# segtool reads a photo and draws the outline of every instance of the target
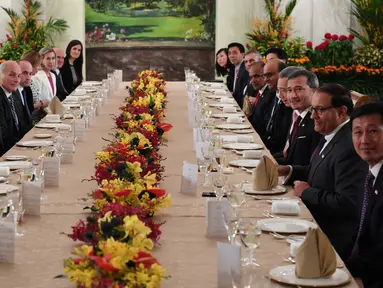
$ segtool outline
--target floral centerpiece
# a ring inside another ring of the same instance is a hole
[[[92,179],[96,180],[99,186],[92,194],[93,203],[91,207],[92,214],[84,220],[78,221],[72,228],[72,233],[66,235],[75,241],[80,241],[86,244],[75,249],[74,258],[70,258],[65,261],[64,270],[70,280],[80,287],[94,288],[103,287],[159,287],[165,276],[166,272],[151,254],[154,243],[158,243],[161,234],[160,227],[163,223],[157,223],[153,217],[159,209],[169,207],[171,196],[159,187],[164,169],[161,165],[162,156],[159,152],[159,148],[163,134],[171,129],[172,125],[164,122],[166,101],[165,82],[161,74],[148,70],[140,73],[132,84],[129,95],[126,99],[126,105],[121,107],[122,113],[115,118],[117,131],[113,134],[113,140],[100,152],[96,153],[96,159],[95,174]]]

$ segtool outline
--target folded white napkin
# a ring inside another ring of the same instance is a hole
[[[274,200],[272,204],[272,212],[273,214],[292,215],[299,215],[300,211],[300,207],[299,206],[298,201],[294,200]]]
[[[10,168],[8,167],[0,167],[0,176],[4,177],[8,177],[10,174]]]
[[[236,143],[237,141],[237,135],[220,135],[219,137],[223,140],[221,141],[228,143],[228,142],[231,143]]]
[[[224,113],[236,113],[236,107],[224,107],[223,110]]]
[[[230,124],[239,124],[243,123],[243,119],[239,117],[228,117],[227,119],[227,123]]]
[[[50,114],[46,115],[46,120],[49,121],[59,121],[60,119],[60,115],[58,114]]]
[[[57,127],[61,129],[65,129],[71,131],[72,128],[71,125],[67,124],[58,124]]]
[[[77,89],[70,94],[73,96],[81,96],[86,95],[87,91],[84,89],[77,88]]]
[[[234,103],[234,99],[227,97],[222,98],[220,99],[220,103],[225,104],[232,104]]]
[[[211,88],[216,89],[221,89],[222,87],[222,83],[211,83]]]
[[[257,159],[261,158],[263,154],[262,155],[262,151],[254,150],[255,151],[251,150],[247,150],[249,151],[244,151],[243,154],[243,158],[246,159]]]
[[[214,89],[214,94],[217,95],[227,95],[227,94],[226,90],[222,89]]]
[[[238,135],[237,138],[237,142],[240,143],[252,143],[253,141],[253,136],[245,135]]]
[[[79,97],[75,96],[67,96],[64,102],[66,101],[77,102],[79,99]]]

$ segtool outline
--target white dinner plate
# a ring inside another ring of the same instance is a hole
[[[34,134],[34,138],[41,139],[47,139],[52,137],[54,135],[50,134],[46,134],[42,133],[40,134]]]
[[[238,134],[250,134],[255,132],[251,129],[244,129],[242,130],[234,130],[231,132]]]
[[[254,168],[256,168],[259,164],[260,160],[252,159],[236,159],[238,160],[233,160],[229,162],[229,165],[237,167]]]
[[[270,232],[282,233],[287,234],[302,233],[306,233],[309,228],[316,228],[318,224],[305,220],[301,219],[289,218],[269,218],[263,219],[258,221],[258,225],[263,231]]]
[[[238,136],[236,135],[219,135],[220,139],[222,139],[223,142],[233,143],[237,143],[238,139]],[[251,139],[251,142],[253,142],[253,139]]]
[[[227,96],[225,95],[219,95],[209,94],[205,96],[210,99],[216,99],[227,98]],[[208,92],[205,92],[205,93],[209,93]],[[210,93],[211,93],[213,92],[209,92]]]
[[[254,143],[226,143],[225,145],[224,143],[222,147],[227,149],[242,150],[258,150],[263,149],[263,145]],[[241,136],[244,137],[246,136]]]
[[[61,124],[59,123],[39,123],[35,125],[36,128],[49,129],[54,129],[59,125]]]
[[[270,190],[261,190],[263,191],[253,189],[253,184],[252,183],[246,184],[245,185],[244,190],[245,188],[245,193],[251,195],[272,195],[285,193],[287,192],[287,188],[285,186],[279,185],[278,185]],[[251,174],[252,174],[252,170],[247,171],[245,171]]]
[[[341,285],[348,283],[351,279],[348,273],[341,269],[336,269],[335,273],[331,277],[327,278],[323,278],[309,279],[298,278],[295,273],[295,265],[285,265],[287,266],[282,266],[271,269],[269,273],[270,278],[275,281],[282,283],[287,284],[298,286],[311,287],[333,287]]]
[[[228,129],[232,130],[243,129],[247,129],[251,127],[251,125],[247,124],[220,124],[215,126],[217,127],[215,128],[222,129]]]
[[[39,147],[52,146],[54,144],[53,141],[41,140],[32,140],[28,141],[23,141],[16,143],[17,146],[28,147]]]
[[[19,187],[14,185],[6,184],[0,184],[0,194],[5,194],[11,192],[18,191],[19,189]]]
[[[94,81],[85,81],[87,82],[82,82],[81,86],[85,87],[98,86],[102,86],[102,82]]]
[[[82,96],[86,95],[87,91],[84,89],[77,89],[71,93],[70,96]]]
[[[28,168],[32,167],[32,163],[27,161],[8,161],[6,162],[0,162],[0,167],[9,167],[11,171],[12,170],[19,169]]]
[[[218,107],[222,108],[227,107],[235,107],[238,105],[234,103],[212,103],[208,105],[211,107]]]
[[[212,117],[215,118],[222,118],[237,117],[244,117],[244,114],[240,113],[219,113],[217,114],[213,114]]]
[[[11,155],[3,157],[6,159],[4,160],[11,161],[24,161],[28,159],[28,157],[23,155]]]

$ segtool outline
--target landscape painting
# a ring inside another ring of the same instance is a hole
[[[131,43],[133,45],[137,45],[137,41],[147,41],[186,42],[185,45],[213,45],[215,37],[215,0],[139,0],[135,1],[131,0],[86,0],[86,42],[93,44],[123,42]]]

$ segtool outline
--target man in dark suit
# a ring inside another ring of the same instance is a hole
[[[245,68],[248,73],[250,73],[250,70],[251,66],[257,62],[258,62],[262,61],[262,57],[260,53],[256,50],[251,50],[245,54],[244,59]],[[242,97],[248,96],[253,97],[254,97],[256,92],[250,82],[250,77],[248,83],[246,83],[243,90]]]
[[[369,164],[369,171],[364,180],[364,193],[362,209],[357,236],[355,242],[350,258],[344,262],[354,277],[359,277],[363,280],[364,287],[373,288],[378,288],[383,287],[383,280],[381,276],[383,269],[383,171],[382,167],[383,155],[383,103],[365,103],[357,109],[351,117],[353,136],[353,143],[356,151],[361,158]]]
[[[34,110],[33,99],[32,90],[31,92],[30,86],[33,69],[31,64],[27,61],[19,61],[19,65],[21,70],[20,87],[13,93],[12,97],[14,97],[15,103],[16,112],[18,116],[19,122],[20,132],[20,136],[23,137],[32,127],[32,119],[31,115]]]
[[[3,78],[2,84],[0,88],[0,124],[2,135],[2,140],[4,147],[3,151],[0,153],[3,154],[11,148],[20,138],[19,125],[18,118],[16,112],[14,99],[12,95],[17,89],[20,83],[21,71],[20,66],[16,62],[12,61],[4,61],[0,66],[0,72],[4,75]]]
[[[267,138],[265,144],[272,154],[281,153],[282,156],[282,150],[285,144],[287,135],[290,128],[292,117],[293,110],[291,108],[290,102],[288,101],[287,92],[287,84],[288,76],[293,72],[302,68],[294,66],[290,66],[285,68],[280,72],[277,84],[277,96],[279,100],[276,110],[276,114],[274,119],[270,124]]]
[[[64,63],[65,55],[63,50],[59,48],[53,48],[56,54],[56,60],[57,66],[55,71],[50,71],[56,75],[56,83],[57,91],[56,96],[61,100],[59,101],[64,101],[69,94],[68,93],[65,88],[63,83],[61,74],[59,69],[61,69]]]
[[[273,59],[278,59],[285,63],[287,63],[288,59],[288,57],[287,53],[283,50],[279,48],[273,47],[266,51],[264,55],[266,59],[266,62]]]
[[[316,148],[322,136],[314,130],[314,121],[311,117],[311,105],[312,97],[319,84],[317,76],[311,72],[303,69],[299,69],[288,75],[287,92],[290,104],[294,112],[292,125],[288,127],[287,133],[285,135],[289,137],[282,142],[279,143],[283,145],[278,147],[283,154],[279,153],[275,158],[278,163],[286,165],[309,165],[312,154]]]
[[[233,91],[232,91],[234,99],[237,101],[238,104],[242,109],[243,105],[243,90],[249,81],[249,75],[246,70],[245,65],[243,61],[245,50],[244,46],[239,43],[231,43],[228,47],[228,55],[230,62],[234,65],[234,69],[230,70],[228,78],[232,79],[233,87]]]
[[[325,84],[314,93],[312,101],[312,115],[315,125],[315,130],[324,136],[321,140],[313,154],[309,166],[279,166],[278,171],[280,176],[286,176],[285,182],[293,183],[296,196],[300,197],[330,241],[342,259],[347,259],[350,254],[357,231],[363,197],[363,180],[368,170],[366,163],[358,156],[352,144],[352,134],[348,116],[352,113],[353,107],[350,92],[342,86],[337,84]]]
[[[261,138],[264,143],[267,139],[267,128],[273,121],[279,100],[276,96],[277,85],[279,74],[286,66],[284,63],[279,60],[272,60],[265,64],[263,77],[267,85],[267,90],[264,91],[255,108],[250,120],[251,123]]]

